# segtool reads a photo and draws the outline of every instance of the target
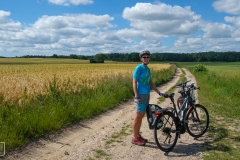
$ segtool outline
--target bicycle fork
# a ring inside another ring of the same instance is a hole
[[[192,110],[191,115],[192,117],[191,117],[193,121],[200,122],[200,119],[197,110],[196,110],[196,107],[192,106],[189,107],[188,111],[187,111],[187,114],[189,114],[189,111],[191,111]],[[193,109],[192,108],[193,108]],[[188,123],[188,122],[187,122]]]

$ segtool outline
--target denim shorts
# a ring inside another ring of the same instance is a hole
[[[146,107],[148,106],[150,98],[150,95],[148,94],[141,94],[143,95],[139,95],[140,100],[138,104],[137,103],[136,112],[141,113],[145,113],[146,111]]]

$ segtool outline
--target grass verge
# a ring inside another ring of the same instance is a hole
[[[180,78],[176,84],[177,86],[178,83],[185,82],[187,80],[185,76],[186,74],[184,70],[182,69],[181,68],[182,75],[181,73]],[[175,85],[171,87],[166,93],[170,93],[174,92],[175,88],[176,89]],[[158,98],[159,102],[157,103],[160,103],[164,101],[165,101],[166,98],[162,97],[160,97]]]
[[[209,128],[206,135],[207,135],[205,143],[207,149],[204,153],[203,157],[205,160],[216,159],[222,160],[223,159],[239,159],[240,155],[239,151],[240,149],[240,113],[240,101],[239,97],[240,93],[237,86],[240,86],[239,77],[240,79],[240,74],[239,70],[233,70],[225,63],[226,70],[221,70],[216,67],[217,63],[213,63],[212,65],[208,63],[206,67],[208,71],[200,72],[194,72],[192,69],[194,65],[192,64],[184,64],[184,67],[188,68],[193,74],[197,80],[198,86],[202,87],[198,94],[198,98],[201,104],[205,106],[208,109],[210,117],[210,123]]]

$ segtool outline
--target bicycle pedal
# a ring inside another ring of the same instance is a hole
[[[176,133],[179,133],[179,135],[182,134],[186,133],[184,132],[184,128],[181,126],[179,126],[178,128],[177,126]]]
[[[181,129],[179,130],[178,128],[177,130],[173,130],[172,133],[178,133],[179,135],[182,134],[182,130]]]

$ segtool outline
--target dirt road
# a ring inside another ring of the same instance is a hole
[[[138,146],[131,144],[131,124],[133,116],[134,116],[135,104],[132,99],[124,103],[120,104],[116,107],[94,118],[94,119],[79,123],[65,129],[59,134],[51,135],[48,137],[40,139],[38,141],[30,143],[20,151],[13,152],[5,157],[4,159],[17,159],[26,160],[30,159],[43,160],[43,159],[50,160],[73,160],[84,159],[88,160],[93,159],[110,159],[115,160],[120,159],[133,160],[148,159],[146,160],[157,159],[165,160],[172,159],[188,159],[190,160],[201,159],[202,151],[204,149],[203,144],[204,143],[202,139],[194,140],[188,133],[182,134],[174,149],[169,153],[165,153],[160,150],[155,143],[154,139],[153,130],[149,130],[145,116],[141,130],[143,136],[148,139],[149,142],[144,146]],[[165,92],[170,88],[176,84],[181,73],[181,69],[178,69],[173,79],[169,82],[159,87],[160,92]],[[156,92],[151,92],[151,98],[150,103],[157,104],[157,100],[158,96]],[[166,99],[163,103],[158,104],[163,108],[170,106],[170,100]],[[196,82],[195,78],[185,69],[187,79],[191,79],[192,82]]]

